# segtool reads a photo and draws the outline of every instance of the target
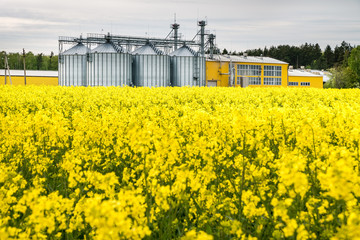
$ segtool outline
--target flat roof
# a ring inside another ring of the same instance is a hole
[[[288,76],[292,76],[307,77],[323,77],[319,74],[315,74],[311,72],[305,70],[301,70],[293,69],[294,70],[289,69],[288,72]]]
[[[26,76],[29,77],[58,77],[58,71],[32,70],[26,70]],[[11,70],[10,68],[10,72],[11,76],[24,76],[24,70]],[[5,69],[0,69],[0,76],[4,76],[5,74]],[[7,71],[7,76],[9,75]]]
[[[250,63],[254,63],[273,64],[288,64],[288,63],[272,58],[268,57],[252,56],[248,56],[240,55],[242,56],[232,55],[214,55],[212,60],[209,57],[209,55],[206,55],[206,60],[209,61],[219,61],[228,62],[232,61],[233,62]]]

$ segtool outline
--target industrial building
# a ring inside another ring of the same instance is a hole
[[[59,85],[64,86],[126,86],[149,87],[186,86],[206,86],[205,74],[205,48],[207,44],[204,37],[208,34],[205,31],[206,21],[199,21],[198,25],[200,29],[191,41],[181,40],[178,33],[179,24],[175,23],[171,25],[171,31],[165,39],[155,38],[133,37],[109,34],[87,34],[87,37],[73,38],[75,37],[59,37]],[[184,45],[178,49],[179,43]]]
[[[27,70],[26,73],[26,79],[24,76],[24,70],[10,70],[10,76],[7,70],[5,74],[5,69],[0,69],[0,85],[44,85],[57,86],[58,84],[58,71],[47,71]]]
[[[169,54],[171,57],[171,72],[172,86],[206,86],[205,79],[205,58],[198,55],[195,51],[184,44],[182,47]]]
[[[284,87],[288,86],[288,63],[267,57],[254,57],[245,55],[241,56],[225,55],[214,55],[208,57],[206,61],[206,82],[207,86],[237,87],[278,87],[280,86]]]
[[[323,88],[323,77],[303,70],[293,70],[288,63],[272,58],[261,56],[257,57],[244,55],[240,56],[214,54],[216,49],[215,36],[205,31],[206,21],[198,21],[199,29],[191,41],[182,40],[178,32],[180,25],[176,23],[171,24],[171,31],[166,38],[133,37],[109,34],[89,34],[85,37],[59,37],[59,68],[57,81],[57,74],[43,71],[28,71],[27,84],[38,84],[68,86],[124,86],[147,87],[189,86],[230,87],[306,87]],[[23,71],[12,71],[12,80],[5,81],[5,76],[0,74],[0,84],[25,84]]]
[[[170,56],[157,49],[152,43],[148,42],[145,45],[139,48],[132,52],[133,60],[133,83],[135,86],[152,87],[166,87],[171,85],[170,80]]]
[[[290,66],[288,73],[289,77],[288,86],[291,87],[306,87],[319,88],[323,88],[323,83],[324,81],[323,76],[321,76],[319,72],[314,72],[314,73],[309,70],[301,69],[292,69]]]

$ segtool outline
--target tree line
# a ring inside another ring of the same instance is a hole
[[[50,70],[57,71],[58,69],[58,56],[51,52],[50,55],[46,55],[42,53],[36,55],[30,51],[26,53],[25,54],[25,61],[26,69],[29,70]],[[1,51],[3,52],[0,52],[0,69],[4,69],[5,67],[5,55],[7,56],[9,67],[12,70],[20,70],[24,69],[23,58],[24,58],[23,54],[17,53],[6,53],[5,51]]]
[[[318,43],[314,44],[306,43],[300,46],[282,45],[255,49],[246,50],[245,52],[229,52],[225,49],[221,52],[224,54],[238,55],[242,55],[246,53],[250,56],[260,56],[271,57],[288,63],[295,68],[299,68],[303,66],[309,69],[329,70],[330,68],[337,67],[343,64],[349,57],[351,52],[354,47],[349,43],[343,41],[340,45],[336,45],[333,50],[328,44],[323,52],[321,48]]]

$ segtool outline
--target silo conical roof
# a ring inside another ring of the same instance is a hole
[[[171,56],[194,56],[196,55],[195,51],[188,47],[189,46],[183,45],[182,47],[169,54]]]
[[[118,46],[111,42],[107,42],[98,46],[91,51],[93,53],[116,53],[123,52],[122,48],[119,46]]]
[[[83,44],[82,43],[78,43],[78,44],[71,48],[63,52],[62,55],[73,55],[77,54],[80,55],[84,55],[91,50]]]
[[[150,43],[147,43],[147,44],[139,48],[132,52],[132,54],[147,55],[160,55],[163,53],[155,47]]]

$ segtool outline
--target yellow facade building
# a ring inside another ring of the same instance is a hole
[[[228,87],[232,86],[237,87],[304,87],[323,88],[323,76],[304,70],[298,70],[288,69],[288,63],[267,57],[240,56],[226,55],[216,55],[211,59],[208,57],[206,61],[206,85],[209,86]]]
[[[299,70],[297,70],[289,69],[288,75],[289,77],[288,87],[306,87],[319,88],[323,88],[323,78],[324,77],[319,74],[315,74],[309,71],[303,69]]]
[[[58,71],[43,71],[31,70],[27,70],[26,73],[26,85],[46,85],[57,86],[58,84]],[[0,85],[25,85],[24,71],[22,70],[10,70],[11,78],[7,72],[6,76],[7,75],[5,79],[5,71],[4,69],[0,69]]]
[[[207,86],[220,86],[227,87],[231,86],[240,87],[279,87],[281,86],[286,87],[288,83],[288,63],[277,60],[272,58],[266,57],[240,56],[226,55],[216,55],[211,59],[207,57],[206,64],[206,82]]]

